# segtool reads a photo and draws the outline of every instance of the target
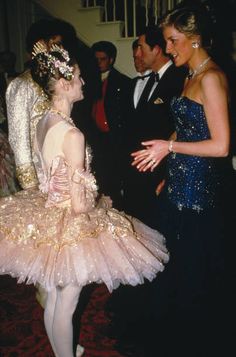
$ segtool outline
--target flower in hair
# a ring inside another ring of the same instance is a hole
[[[66,61],[69,62],[70,58],[68,52],[68,51],[61,47],[56,44],[52,44],[51,49],[50,47],[50,52],[59,52]]]
[[[73,78],[73,70],[74,70],[72,66],[69,66],[66,62],[62,62],[59,60],[58,60],[54,61],[54,63],[55,68],[57,68],[62,75],[69,80]]]
[[[72,80],[73,76],[74,67],[67,64],[70,60],[70,58],[68,52],[64,49],[55,44],[51,46],[51,48],[49,52],[46,47],[43,43],[39,41],[34,45],[32,54],[32,58],[37,58],[37,60],[40,66],[41,72],[44,73],[48,71],[49,70],[52,75],[56,75],[57,71],[55,70],[58,70],[62,75],[62,76],[68,80]],[[55,53],[59,53],[64,60],[65,61],[61,60],[54,55]]]

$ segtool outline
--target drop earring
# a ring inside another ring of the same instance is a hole
[[[199,42],[192,42],[192,47],[195,49],[199,48],[200,44]]]

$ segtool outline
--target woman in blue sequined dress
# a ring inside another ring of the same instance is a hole
[[[213,315],[219,317],[220,307],[216,302],[220,292],[219,283],[223,267],[222,228],[223,224],[219,201],[220,175],[220,160],[228,155],[229,145],[228,94],[228,87],[225,75],[209,55],[209,50],[211,42],[211,33],[209,25],[208,14],[200,8],[184,7],[173,10],[160,22],[166,42],[166,51],[172,58],[176,66],[188,65],[189,71],[182,95],[172,99],[171,108],[176,128],[176,140],[154,140],[143,142],[144,149],[131,154],[134,159],[133,164],[140,171],[154,170],[161,160],[168,155],[168,171],[164,189],[158,199],[158,207],[157,216],[160,223],[159,229],[167,238],[167,243],[170,253],[170,260],[168,268],[162,278],[165,286],[165,293],[163,301],[170,304],[166,309],[173,306],[176,316],[175,333],[179,332],[177,340],[180,345],[182,338],[181,353],[186,348],[188,356],[210,356],[215,355],[197,353],[197,345],[201,347],[202,340],[199,333],[203,331],[203,327],[212,329],[212,325],[207,324]],[[158,306],[160,297],[160,290],[154,295],[156,309],[164,312],[163,305]],[[196,351],[190,350],[186,347],[186,340],[192,346],[196,346]],[[208,315],[211,307],[212,315]],[[209,329],[207,335],[209,341]]]

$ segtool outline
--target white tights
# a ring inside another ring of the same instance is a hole
[[[51,344],[53,350],[56,357],[73,357],[73,327],[72,320],[73,314],[77,305],[79,297],[81,291],[81,287],[69,285],[63,288],[56,288],[48,292],[44,314],[44,321],[47,334]]]

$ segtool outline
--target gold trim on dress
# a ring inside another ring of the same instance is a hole
[[[34,165],[30,164],[24,164],[26,165],[17,166],[16,169],[16,176],[19,182],[20,186],[24,189],[30,188],[38,185],[38,181]]]

